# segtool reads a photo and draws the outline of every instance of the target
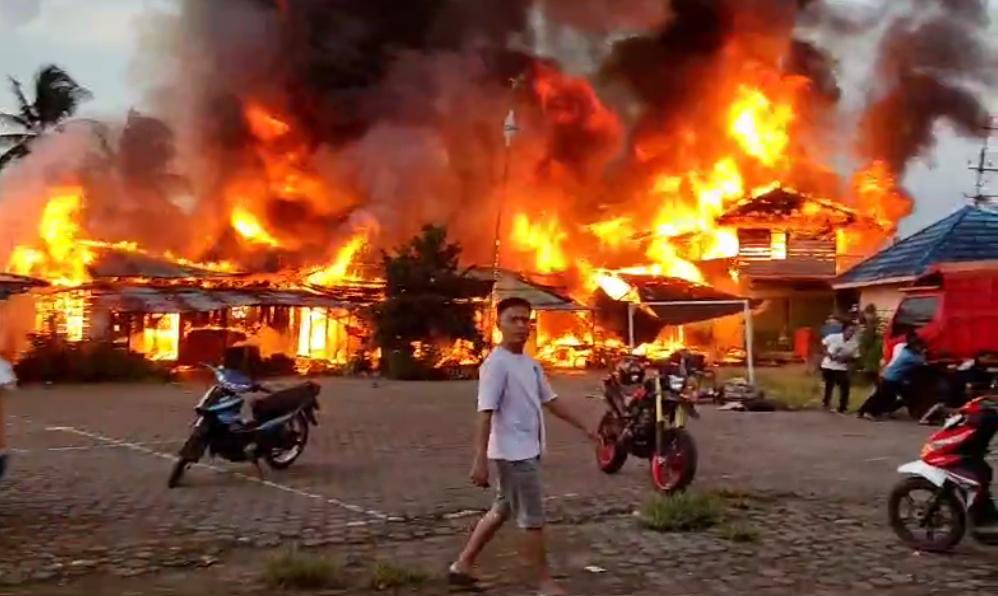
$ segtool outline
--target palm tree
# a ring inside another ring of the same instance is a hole
[[[0,154],[0,170],[9,163],[30,153],[30,144],[51,129],[60,130],[62,122],[74,114],[79,104],[91,98],[91,93],[80,85],[67,73],[61,68],[55,65],[46,65],[37,72],[34,79],[34,102],[29,102],[23,90],[21,82],[13,77],[9,77],[11,88],[18,105],[18,110],[13,113],[0,112],[0,149],[7,147],[6,151]]]

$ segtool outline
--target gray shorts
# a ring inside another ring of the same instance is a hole
[[[494,460],[498,474],[498,492],[493,508],[505,517],[514,516],[518,527],[525,529],[538,529],[544,526],[545,520],[539,458],[518,461]]]

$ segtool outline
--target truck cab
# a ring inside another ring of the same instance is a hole
[[[904,340],[907,333],[912,330],[927,343],[929,359],[939,361],[960,361],[998,353],[998,264],[989,266],[955,265],[939,265],[919,278],[908,288],[885,332],[884,345],[884,360],[889,361],[895,346]]]

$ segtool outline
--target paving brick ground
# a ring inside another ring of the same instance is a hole
[[[459,546],[474,512],[487,506],[492,496],[467,484],[474,383],[401,383],[352,379],[324,380],[322,419],[303,458],[286,472],[268,472],[266,484],[256,479],[250,467],[219,462],[190,472],[184,487],[170,491],[165,486],[172,455],[183,439],[199,387],[153,385],[40,388],[18,391],[9,397],[9,440],[15,451],[11,474],[0,490],[0,593],[183,593],[193,585],[203,592],[224,586],[227,593],[256,593],[258,560],[270,550],[293,542],[357,562],[389,557],[436,572]],[[591,449],[571,428],[551,422],[551,449],[544,462],[556,563],[577,594],[868,593],[913,594],[998,593],[998,552],[967,543],[953,556],[917,556],[899,545],[884,523],[884,503],[897,465],[916,456],[927,429],[908,423],[873,424],[822,413],[738,414],[707,409],[693,428],[702,456],[697,488],[737,490],[752,496],[749,508],[732,510],[760,532],[757,544],[732,544],[716,532],[659,535],[638,528],[630,512],[649,496],[646,464],[634,460],[617,476],[607,477],[596,470]],[[511,536],[505,536],[484,565],[497,578],[491,594],[520,594]],[[581,397],[596,387],[596,376],[556,377],[555,389],[595,420],[601,405]],[[583,569],[592,564],[607,570],[596,575]],[[431,584],[424,593],[443,590]]]

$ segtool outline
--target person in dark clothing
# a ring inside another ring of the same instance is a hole
[[[910,332],[904,346],[895,350],[895,355],[882,372],[881,378],[875,391],[861,407],[857,414],[860,418],[868,416],[878,418],[894,412],[904,404],[903,394],[907,389],[908,382],[915,369],[925,364],[925,343],[915,334]]]
[[[855,325],[845,324],[842,329],[841,333],[833,333],[824,338],[822,342],[826,355],[821,365],[822,374],[824,381],[824,390],[823,405],[825,409],[830,409],[833,390],[836,385],[839,389],[839,402],[838,411],[843,414],[848,408],[850,385],[850,363],[858,357],[858,341],[855,335]]]

